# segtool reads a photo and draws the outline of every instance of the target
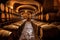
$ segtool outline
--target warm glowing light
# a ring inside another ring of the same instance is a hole
[[[25,14],[26,13],[29,11],[25,10]]]
[[[1,3],[0,5],[0,10],[1,8]]]
[[[43,12],[43,7],[41,5],[41,12]]]
[[[60,3],[60,0],[59,1]]]
[[[41,14],[41,20],[43,20],[43,14]]]
[[[4,11],[4,4],[1,3],[1,11]]]
[[[8,12],[8,7],[6,5],[6,12]]]
[[[47,12],[46,17],[46,21],[50,20],[49,19],[49,14]]]
[[[14,7],[10,6],[11,9],[14,9],[12,8]]]

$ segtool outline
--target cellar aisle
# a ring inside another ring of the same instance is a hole
[[[26,22],[25,26],[19,39],[20,40],[35,40],[35,37],[32,25],[30,22]]]

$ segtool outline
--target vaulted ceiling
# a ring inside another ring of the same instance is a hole
[[[2,2],[2,3],[5,3],[10,0],[0,0],[0,4]],[[43,4],[44,0],[35,0],[35,1],[38,1],[39,3]],[[15,1],[15,0],[12,0],[12,1]],[[21,0],[18,1],[21,1]],[[29,0],[32,1],[32,0]],[[11,0],[10,1],[11,1]]]

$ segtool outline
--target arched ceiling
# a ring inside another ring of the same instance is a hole
[[[38,11],[35,12],[38,13],[40,12],[41,4],[37,3],[39,2],[33,1],[8,1],[7,4],[7,6],[11,8],[12,6],[12,9],[16,10],[17,13],[20,7],[21,9],[24,5],[24,7],[29,7]],[[34,5],[36,7],[31,6]]]
[[[37,2],[35,1],[8,1],[7,4],[8,6],[12,6],[13,8],[13,5],[17,3],[18,4],[33,4],[39,6],[41,5]]]
[[[26,5],[20,5],[22,6],[18,6],[16,10],[18,13],[19,8],[26,8],[24,9],[29,8],[34,9],[36,11],[37,10],[34,6]]]

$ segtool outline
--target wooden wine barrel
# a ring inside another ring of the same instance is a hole
[[[12,11],[9,7],[9,13],[13,12]]]
[[[48,21],[55,21],[56,17],[56,14],[54,13],[48,13],[44,15],[43,20]]]
[[[9,14],[7,13],[6,12],[7,20],[9,20]]]
[[[39,14],[38,19],[41,20],[41,16]]]
[[[2,20],[3,23],[5,20],[5,14],[2,12],[1,16]]]
[[[57,20],[56,15],[55,13],[48,13],[46,14],[42,14],[37,17],[39,18],[35,17],[35,18],[42,21],[55,21],[56,18]]]
[[[44,15],[42,13],[41,15],[34,17],[38,20],[44,21],[43,20]]]
[[[49,13],[49,17],[48,21],[55,21],[56,17],[56,14],[54,13]]]
[[[49,14],[46,14],[46,21],[50,20],[49,19]]]
[[[58,18],[55,17],[57,17],[56,13],[49,13],[45,14],[42,14],[38,16],[38,19],[42,21],[54,21]]]
[[[48,25],[42,25],[41,27],[43,30],[43,37],[45,40],[50,39],[54,38],[52,39],[54,39],[58,37],[59,35],[59,31],[56,27],[56,25],[50,24]]]
[[[35,16],[35,19],[38,20],[38,16]]]
[[[12,32],[6,30],[0,29],[0,36],[4,37],[9,36],[10,36]]]
[[[7,11],[5,12],[8,12],[8,8],[7,5],[5,10]]]
[[[4,26],[5,29],[11,29],[16,30],[20,27],[12,24],[10,25]]]
[[[1,3],[1,11],[4,11],[4,4]]]
[[[45,15],[41,14],[40,17],[41,15],[41,20],[43,20],[43,16]]]
[[[8,9],[7,5],[5,9],[6,13],[6,17],[8,21],[9,20],[9,16]]]
[[[49,19],[49,14],[44,14],[43,17],[43,21],[48,21]]]
[[[10,19],[12,19],[12,14],[10,14]]]

